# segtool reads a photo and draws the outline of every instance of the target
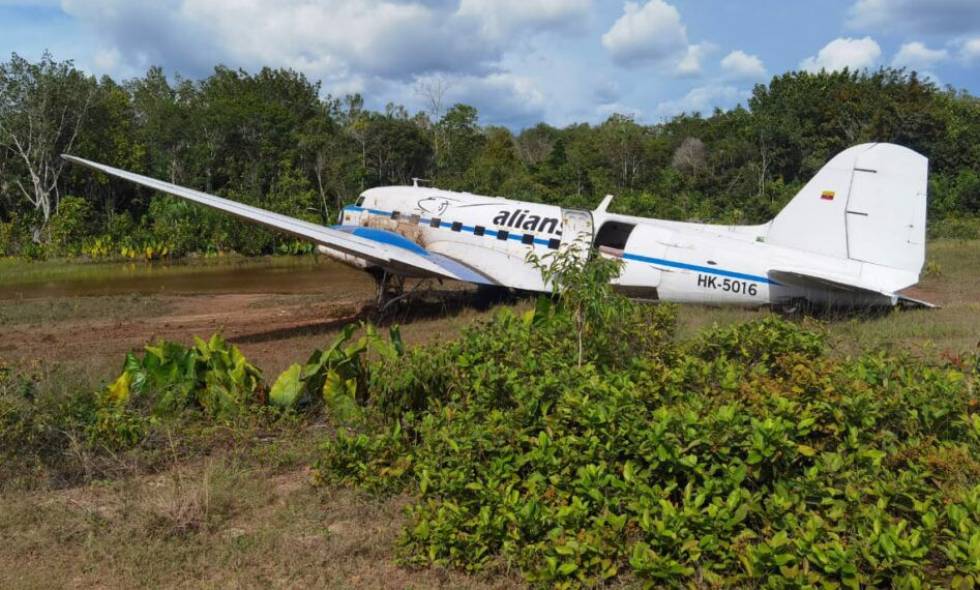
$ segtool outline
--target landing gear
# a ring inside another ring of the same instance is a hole
[[[376,268],[369,271],[375,279],[377,292],[377,308],[379,313],[383,313],[389,306],[404,297],[405,277],[400,275],[394,275],[385,270]]]
[[[808,312],[812,311],[813,307],[807,299],[800,297],[798,297],[777,306],[776,310],[783,315],[789,317],[801,317]]]

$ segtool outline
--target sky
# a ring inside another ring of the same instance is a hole
[[[431,109],[431,96],[441,96],[443,106],[461,102],[477,106],[482,124],[504,125],[516,130],[543,121],[559,127],[578,122],[598,123],[613,113],[628,114],[645,123],[655,123],[682,112],[705,112],[746,103],[754,85],[786,71],[895,66],[916,70],[939,84],[980,95],[980,0],[745,0],[277,0],[0,0],[0,61],[13,52],[34,60],[48,49],[57,60],[71,59],[85,71],[122,80],[142,75],[153,64],[189,79],[205,78],[218,63],[252,72],[264,66],[293,68],[322,83],[323,95],[363,94],[368,106],[377,109],[392,101],[414,111]]]

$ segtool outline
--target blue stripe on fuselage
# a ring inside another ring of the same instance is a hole
[[[624,253],[623,258],[628,260],[632,260],[652,264],[693,271],[762,283],[778,285],[779,283],[763,276],[749,274],[680,262],[628,253]]]
[[[764,276],[750,274],[669,260],[630,253],[623,253],[623,259],[680,269],[693,271],[720,276],[776,285],[781,284]],[[390,217],[393,212],[350,205],[344,208],[345,211],[360,212],[365,211],[370,214]],[[475,226],[461,225],[461,231],[471,234],[475,233]],[[498,231],[488,228],[483,231],[485,236],[496,238]],[[534,237],[534,243],[547,246],[550,240]],[[507,239],[519,241],[523,238],[523,234],[509,234]],[[440,228],[451,228],[453,223],[440,220]],[[428,226],[432,218],[420,218],[420,224]],[[416,245],[406,239],[405,241],[413,245]]]

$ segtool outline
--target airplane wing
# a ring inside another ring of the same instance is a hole
[[[344,226],[327,227],[137,174],[69,155],[62,154],[65,159],[144,186],[225,212],[243,219],[365,259],[395,274],[414,276],[444,278],[479,284],[493,285],[498,283],[452,258],[431,252],[402,236],[386,230]]]
[[[900,303],[908,307],[919,307],[936,308],[934,304],[912,298],[896,293],[874,289],[864,285],[854,283],[843,277],[827,275],[822,275],[808,271],[804,271],[789,269],[772,269],[767,272],[770,279],[784,285],[806,288],[824,289],[869,294],[883,296],[892,299],[893,303]]]

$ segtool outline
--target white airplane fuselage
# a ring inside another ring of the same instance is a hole
[[[570,210],[556,206],[421,187],[394,186],[371,189],[363,193],[356,204],[342,209],[340,227],[387,230],[426,250],[458,260],[486,276],[508,276],[507,287],[533,291],[547,291],[539,269],[527,261],[529,251],[542,256],[578,240],[583,246],[595,246],[601,255],[623,260],[622,271],[615,283],[625,294],[640,299],[748,306],[781,305],[801,299],[820,304],[849,305],[890,305],[895,302],[889,296],[863,292],[843,293],[839,290],[787,284],[769,275],[771,269],[799,269],[849,283],[856,281],[875,284],[875,274],[882,274],[881,290],[896,290],[893,268],[880,272],[872,264],[806,252],[766,243],[769,224],[750,226],[727,226],[679,222],[608,213],[602,207],[594,211]],[[356,266],[367,266],[356,258],[321,246],[321,251]],[[918,279],[911,276],[899,280],[904,288]]]

